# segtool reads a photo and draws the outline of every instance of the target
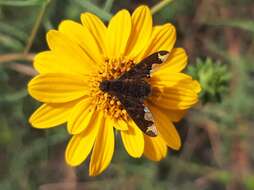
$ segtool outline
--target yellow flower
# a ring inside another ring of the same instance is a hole
[[[181,73],[187,63],[187,56],[183,48],[173,48],[176,38],[176,32],[174,26],[168,23],[163,25],[153,26],[151,12],[147,6],[139,6],[131,16],[127,10],[121,10],[111,19],[107,28],[99,18],[89,12],[81,15],[82,24],[67,20],[63,21],[59,26],[58,30],[50,30],[47,34],[47,42],[50,50],[39,53],[35,58],[34,66],[40,74],[33,78],[28,85],[30,95],[44,104],[34,112],[29,121],[36,128],[50,128],[67,122],[68,132],[73,135],[68,144],[65,155],[67,163],[72,166],[76,166],[80,164],[91,154],[89,169],[89,175],[94,176],[105,170],[111,161],[113,155],[115,143],[115,132],[120,132],[124,147],[130,156],[137,158],[143,155],[154,161],[159,161],[167,155],[167,147],[178,150],[182,144],[173,123],[179,120],[189,108],[198,101],[199,84],[186,74]],[[113,79],[118,77],[144,58],[160,50],[170,51],[170,55],[165,63],[155,67],[149,81],[152,88],[152,93],[148,98],[145,103],[153,115],[159,133],[157,137],[151,137],[144,135],[129,116],[117,98],[99,89],[100,82],[105,79]]]

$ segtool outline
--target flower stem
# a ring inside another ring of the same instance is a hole
[[[30,50],[34,41],[34,39],[36,35],[38,30],[43,17],[46,10],[46,8],[48,4],[51,1],[49,0],[45,0],[45,2],[43,3],[41,8],[38,14],[37,18],[33,27],[29,38],[27,42],[27,44],[24,50],[24,54],[27,54]]]
[[[174,0],[164,0],[159,3],[153,6],[151,9],[152,14],[154,14],[158,12],[163,8],[173,1]]]

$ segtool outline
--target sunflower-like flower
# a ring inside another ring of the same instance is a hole
[[[178,150],[181,145],[181,141],[173,122],[179,121],[187,110],[198,101],[198,94],[201,86],[189,76],[181,72],[187,64],[187,56],[183,48],[173,48],[176,38],[176,31],[174,26],[168,23],[163,25],[153,26],[151,12],[147,6],[139,6],[132,15],[126,10],[122,10],[112,17],[107,27],[99,18],[89,12],[81,15],[81,24],[68,20],[62,21],[57,30],[50,30],[47,34],[47,42],[50,50],[39,53],[35,58],[34,65],[39,74],[29,82],[28,89],[31,96],[44,104],[33,113],[29,120],[33,127],[43,129],[57,126],[67,122],[67,130],[72,136],[67,146],[65,155],[67,163],[72,166],[80,165],[91,154],[89,169],[89,175],[94,176],[105,170],[110,163],[113,155],[115,144],[115,136],[119,131],[124,147],[130,156],[137,158],[143,155],[152,160],[159,161],[167,155],[167,147]],[[158,133],[156,137],[147,136],[138,128],[121,103],[115,96],[103,91],[99,87],[102,81],[116,79],[149,55],[162,50],[170,52],[166,62],[153,68],[151,76],[147,81],[153,90],[144,103],[152,113]]]

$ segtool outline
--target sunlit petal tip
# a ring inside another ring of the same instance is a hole
[[[154,90],[150,98],[149,98],[155,105],[166,109],[185,110],[197,103],[198,99],[198,95],[196,91],[200,90],[199,89],[199,84],[196,84],[192,78],[188,75],[181,73],[173,73],[167,74],[169,73],[162,71],[164,72],[156,72],[153,76],[152,80],[152,84],[154,88]],[[197,90],[194,89],[197,88]]]
[[[91,176],[95,176],[101,173],[107,168],[111,161],[113,156],[115,144],[115,140],[113,126],[112,120],[109,118],[104,118],[106,119],[104,125],[103,124],[98,132],[98,133],[93,150],[89,166],[89,175]]]
[[[101,19],[94,14],[90,12],[83,12],[82,14],[81,12],[80,19],[82,22],[82,19],[85,19],[89,17],[95,17],[99,19]]]
[[[104,171],[100,171],[102,172],[97,171],[97,172],[91,169],[89,169],[89,176],[93,177],[97,176],[101,173]]]
[[[68,144],[67,147],[65,153],[65,159],[66,163],[70,166],[75,167],[81,164],[83,162],[79,161],[75,161],[72,157],[71,153],[67,149],[71,149],[68,147]]]
[[[88,29],[90,33],[93,37],[96,42],[101,54],[105,55],[105,38],[107,30],[107,29],[103,22],[102,22],[100,18],[99,18],[95,15],[91,13],[86,13],[88,12],[81,14],[81,16],[80,18],[83,26]]]
[[[144,136],[145,140],[145,142],[144,155],[149,159],[153,161],[159,161],[166,157],[167,153],[167,146],[165,142],[161,136],[159,135],[156,137],[152,137]]]
[[[160,66],[154,69],[153,70],[152,76],[157,76],[159,77],[164,74],[165,75],[169,75],[169,73],[178,73],[182,71],[186,66],[188,62],[188,57],[185,50],[182,48],[174,48],[170,53],[170,54],[166,62]]]
[[[183,54],[186,59],[188,59],[188,56],[186,50],[184,48],[178,47],[179,48],[174,48],[179,51],[179,54]]]
[[[32,94],[34,94],[33,90],[33,86],[35,82],[33,81],[36,81],[37,78],[39,78],[39,75],[36,76],[29,81],[28,84],[28,89],[27,89],[29,94],[34,98],[36,99],[34,95]]]
[[[163,109],[161,109],[158,107],[151,104],[149,104],[149,108],[150,110],[153,114],[155,121],[156,126],[159,132],[159,134],[163,139],[167,145],[168,146],[173,149],[178,150],[181,146],[181,140],[179,134],[174,125],[170,119],[164,111],[163,113]]]
[[[101,19],[94,14],[89,12],[85,12],[80,15],[80,19],[82,22],[82,24],[84,20],[85,22],[85,20],[93,17],[94,18],[96,18],[100,20]]]
[[[150,10],[149,6],[148,6],[144,4],[140,5],[134,10],[134,12],[139,9],[145,9],[150,11]]]
[[[179,150],[180,149],[182,145],[180,137],[179,138],[178,142],[177,140],[176,143],[171,145],[170,148],[174,149],[175,150]]]
[[[176,27],[171,23],[167,23],[162,26],[165,27],[166,30],[166,27],[169,31],[170,29],[171,34],[175,39],[176,37]]]
[[[136,59],[139,55],[149,44],[150,39],[152,31],[152,16],[150,10],[147,6],[139,6],[141,7],[136,8],[132,15],[131,14],[132,30],[129,39],[128,45],[125,54],[132,59]]]
[[[84,12],[86,13],[82,13],[80,17],[82,24],[88,28],[90,32],[94,35],[95,34],[105,34],[104,32],[106,31],[106,27],[105,25],[100,18],[93,14],[88,12]],[[97,40],[101,40],[104,38],[100,38]],[[97,41],[100,43],[101,43],[101,41]],[[102,37],[101,35],[100,37]]]
[[[127,16],[130,16],[130,12],[126,9],[123,9],[119,11],[112,17],[115,17],[119,14],[123,14]]]
[[[142,58],[142,59],[151,54],[151,52],[155,52],[159,51],[164,50],[171,52],[175,44],[176,38],[176,30],[174,26],[172,24],[168,23],[166,24],[153,27],[153,29],[149,43],[142,53],[139,55],[139,59]]]
[[[39,53],[38,53],[34,56],[33,63],[34,63],[41,59],[42,56],[43,58],[43,55],[47,52],[51,52],[49,51],[43,51]]]
[[[136,14],[140,14],[141,12],[145,12],[146,17],[148,13],[151,17],[152,15],[150,9],[147,5],[141,5],[137,7],[132,14],[132,15]]]
[[[167,23],[161,26],[169,29],[170,29],[172,34],[175,34],[176,33],[176,29],[174,25],[171,23]]]
[[[53,29],[50,29],[46,34],[46,38],[48,39],[49,38],[53,35],[57,33],[57,30]]]
[[[33,63],[33,66],[37,72],[38,71],[40,74],[42,69],[43,71],[44,69],[43,60],[45,56],[46,55],[51,51],[44,51],[42,52],[41,52],[35,55]]]
[[[140,158],[142,155],[144,151],[144,136],[142,132],[136,125],[133,121],[130,121],[129,123],[129,127],[128,131],[121,131],[121,135],[124,146],[129,155],[135,158]]]
[[[61,31],[64,27],[65,29],[65,25],[74,24],[80,24],[76,22],[71,20],[63,20],[63,22],[62,20],[58,26],[58,31]]]
[[[58,31],[54,29],[50,29],[46,34],[46,40],[49,47],[51,49],[50,45],[52,41],[53,38],[57,35],[58,35]]]
[[[193,89],[196,93],[200,93],[202,89],[201,85],[200,84],[197,80],[193,80],[193,84],[194,88]]]
[[[107,31],[106,40],[106,45],[107,43],[106,50],[106,56],[109,58],[117,58],[122,57],[125,53],[128,43],[128,42],[131,32],[132,25],[131,20],[131,16],[127,9],[123,9],[113,16],[109,23]],[[122,25],[124,22],[124,28],[123,25]]]
[[[64,20],[59,26],[59,31],[63,33],[74,45],[78,46],[76,50],[81,50],[82,55],[86,60],[86,62],[94,63],[91,65],[97,65],[97,68],[101,66],[104,60],[102,58],[101,54],[100,49],[94,37],[88,29],[89,28],[85,27],[79,23],[69,20]]]
[[[168,30],[172,31],[171,32],[171,33],[170,37],[172,46],[171,49],[174,47],[176,40],[177,37],[176,28],[173,24],[169,23],[165,24],[165,27],[169,29]]]
[[[40,128],[38,129],[43,128],[45,127],[41,127],[37,122],[37,118],[38,118],[36,111],[38,110],[36,110],[29,118],[28,120],[32,127],[36,128]]]
[[[88,12],[84,12],[80,14],[80,19],[82,22],[82,17],[86,17],[90,15],[94,15],[92,13]],[[96,15],[95,14],[95,16],[96,16]]]
[[[71,102],[71,103],[60,105],[55,104],[57,105],[44,104],[37,109],[30,117],[29,119],[29,123],[35,128],[42,129],[54,127],[66,122],[70,113],[72,109],[75,104],[75,102]]]
[[[63,103],[72,101],[89,94],[89,87],[87,84],[87,79],[85,76],[73,74],[61,73],[49,73],[45,74],[42,74],[38,75],[31,80],[28,85],[28,91],[30,95],[39,101],[49,103]]]

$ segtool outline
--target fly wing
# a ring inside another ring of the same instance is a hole
[[[131,78],[135,78],[139,79],[147,77],[148,78],[150,77],[150,73],[153,64],[160,64],[166,61],[168,57],[169,53],[168,51],[159,51],[157,52],[152,54],[144,59],[139,63],[119,77],[119,80],[129,79]]]
[[[119,100],[126,110],[128,114],[133,120],[140,129],[147,135],[153,137],[157,136],[158,133],[154,123],[154,120],[151,113],[148,109],[148,108],[144,106],[143,101],[142,99],[136,98],[132,96],[127,96],[119,94],[116,94],[116,96]]]

